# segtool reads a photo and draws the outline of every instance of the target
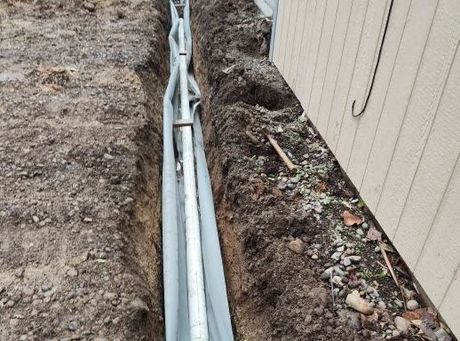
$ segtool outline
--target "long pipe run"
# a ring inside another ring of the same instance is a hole
[[[190,333],[191,340],[208,340],[208,332],[203,272],[201,253],[200,225],[198,212],[195,171],[195,164],[193,148],[192,126],[184,126],[181,131],[182,137],[185,207],[186,238],[187,278]],[[180,78],[181,119],[185,121],[191,121],[187,71],[187,52],[185,42],[185,35],[183,19],[179,19],[179,34]]]

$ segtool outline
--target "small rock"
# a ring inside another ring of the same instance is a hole
[[[107,153],[104,154],[104,159],[108,160],[112,160],[115,158],[113,156]]]
[[[398,330],[403,333],[407,333],[408,330],[410,326],[410,321],[400,316],[397,316],[394,321],[395,325],[397,329]]]
[[[349,306],[357,311],[367,315],[373,314],[374,310],[368,301],[360,297],[359,292],[356,290],[346,296],[346,302]]]
[[[71,277],[77,277],[78,275],[78,270],[72,267],[73,268],[71,268],[67,271],[67,275],[69,275]]]
[[[95,5],[93,3],[86,1],[85,1],[82,6],[84,6],[82,7],[90,12],[94,12],[95,10]]]
[[[38,223],[40,220],[38,216],[34,215],[33,217],[32,215],[32,220],[36,223]]]
[[[386,305],[383,301],[379,301],[377,304],[378,308],[382,310],[385,310],[386,309]]]
[[[104,293],[104,296],[103,296],[105,300],[111,301],[117,298],[117,294],[115,294],[117,293],[108,292]]]
[[[88,217],[85,217],[83,220],[84,222],[89,223],[93,221],[93,219]]]
[[[287,245],[288,249],[289,249],[295,253],[299,254],[303,253],[304,249],[304,242],[298,238],[296,238],[288,243]]]
[[[420,307],[419,303],[415,300],[412,299],[407,302],[407,309],[410,310],[415,310],[419,308],[420,308]]]
[[[150,311],[147,305],[144,301],[139,298],[135,298],[130,304],[130,308],[134,310],[135,311],[141,311],[148,312]]]
[[[345,266],[349,266],[351,265],[351,261],[349,257],[345,257],[342,261],[343,265]]]
[[[361,257],[359,256],[351,256],[347,257],[349,258],[351,262],[356,263],[360,262],[361,261]]]
[[[17,278],[23,278],[24,274],[24,270],[23,268],[20,268],[16,269],[14,273]]]
[[[337,261],[339,260],[342,254],[342,252],[334,252],[336,253],[332,254],[331,258]]]
[[[29,287],[24,287],[22,291],[25,296],[32,296],[34,293],[34,289]]]
[[[342,278],[338,276],[333,276],[332,280],[333,284],[339,287],[343,287],[344,284],[342,282]]]
[[[47,280],[44,282],[43,282],[41,287],[44,292],[49,291],[52,287],[53,286],[51,282]]]
[[[437,341],[451,341],[452,339],[450,335],[442,328],[438,328],[434,333]]]
[[[406,297],[407,300],[411,300],[415,295],[416,294],[415,291],[408,289],[407,290],[404,286],[402,289],[405,297]]]
[[[319,258],[317,254],[313,254],[311,257],[311,259],[316,260]]]
[[[71,321],[68,325],[68,329],[71,331],[75,331],[79,329],[80,325],[78,321],[72,320],[74,321]]]

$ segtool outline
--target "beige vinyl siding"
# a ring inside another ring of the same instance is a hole
[[[391,0],[279,0],[273,61],[296,94],[309,118],[320,132],[357,189],[432,301],[450,325],[456,335],[460,337],[460,290],[459,285],[460,243],[460,57],[458,50],[460,35],[460,0],[395,0],[374,87],[365,113],[359,119],[351,116],[352,103],[356,100],[356,112],[362,108],[371,80]]]

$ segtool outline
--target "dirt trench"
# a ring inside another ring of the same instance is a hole
[[[355,333],[347,327],[333,321],[333,315],[329,309],[330,293],[317,277],[308,260],[291,252],[285,245],[289,238],[301,238],[308,243],[324,228],[299,205],[298,192],[288,196],[266,178],[272,174],[286,171],[285,166],[278,158],[266,141],[267,133],[279,135],[279,143],[294,154],[310,152],[307,143],[316,139],[311,130],[295,124],[302,109],[277,70],[267,60],[271,26],[266,19],[260,18],[256,7],[248,1],[204,1],[196,0],[191,3],[194,39],[194,67],[204,97],[202,114],[208,161],[212,178],[232,314],[238,339],[245,340],[353,339]],[[279,125],[297,137],[297,142],[283,134],[276,134]],[[331,178],[327,183],[337,188],[344,183]],[[310,160],[317,165],[321,162],[328,162],[327,157]]]
[[[356,192],[347,184],[336,160],[318,133],[303,115],[302,108],[276,68],[267,60],[272,23],[262,16],[252,1],[238,0],[192,0],[192,28],[194,43],[194,70],[203,95],[202,119],[207,157],[214,193],[232,317],[237,339],[244,340],[405,340],[418,338],[407,331],[402,333],[394,326],[394,317],[404,311],[399,291],[381,263],[382,259],[375,242],[365,237],[365,229],[375,229],[372,218],[357,198]],[[376,308],[371,316],[367,317],[347,308],[345,297],[353,290],[357,290]],[[273,135],[301,171],[289,172],[268,141],[267,134]],[[332,300],[329,276],[324,280],[324,273],[333,266],[346,270],[346,275],[337,279]],[[342,215],[346,209],[364,218],[365,223],[350,228],[344,225]],[[400,280],[412,296],[415,292],[408,272],[401,269]],[[344,266],[344,258],[352,255],[361,263]],[[404,270],[404,264],[397,255],[391,255],[393,264]]]
[[[36,1],[8,0],[0,3],[0,306],[0,340],[163,340],[163,315],[161,249],[161,221],[162,97],[168,75],[167,33],[169,24],[166,3],[160,0],[141,0],[133,2],[118,0],[71,1],[63,0]]]

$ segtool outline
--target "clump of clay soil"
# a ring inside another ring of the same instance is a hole
[[[194,66],[203,94],[203,119],[207,154],[214,190],[232,314],[237,336],[242,340],[319,340],[412,339],[413,328],[395,324],[395,318],[403,313],[405,300],[418,299],[403,265],[396,254],[387,251],[404,289],[404,298],[390,276],[378,245],[379,233],[354,192],[347,184],[335,159],[319,135],[303,115],[300,105],[276,69],[267,59],[271,25],[269,21],[261,16],[252,1],[234,0],[193,0],[192,14],[194,41]],[[290,172],[268,141],[267,134],[272,135],[298,168]],[[360,312],[351,307],[356,296],[366,306]],[[344,214],[355,222],[344,221]]]
[[[161,273],[160,190],[161,150],[161,99],[167,74],[166,32],[168,28],[166,7],[162,1],[129,1],[75,0],[26,1],[9,0],[0,2],[0,233],[0,340],[130,340],[162,339],[163,331]]]

